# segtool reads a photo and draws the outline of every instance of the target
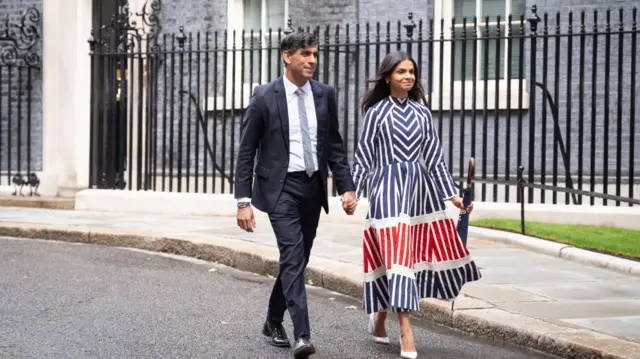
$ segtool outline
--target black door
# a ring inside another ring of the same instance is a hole
[[[118,188],[123,189],[126,185],[123,174],[126,170],[127,121],[126,100],[127,61],[126,48],[126,27],[128,23],[128,13],[125,0],[93,0],[93,37],[91,61],[91,142],[90,165],[90,185],[94,188]]]

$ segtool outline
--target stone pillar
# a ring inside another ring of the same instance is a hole
[[[92,7],[91,0],[45,0],[43,4],[43,171],[39,175],[41,180],[40,193],[44,195],[72,195],[76,189],[87,188],[88,184],[90,111],[89,103],[90,97],[90,66],[89,49],[87,41],[90,32],[92,17]]]

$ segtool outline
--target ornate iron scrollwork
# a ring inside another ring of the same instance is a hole
[[[91,31],[89,42],[91,52],[94,52],[98,46],[104,51],[114,51],[123,52],[130,51],[138,46],[141,46],[143,40],[148,42],[151,50],[157,49],[157,39],[161,29],[158,14],[161,9],[161,0],[147,0],[140,11],[133,13],[128,2],[125,3],[117,13],[112,16],[108,24],[102,25],[100,29],[100,36],[95,38],[95,30]]]
[[[39,10],[35,7],[29,7],[24,12],[17,23],[11,23],[8,14],[4,20],[0,22],[0,65],[6,67],[10,68],[10,77],[12,72],[11,68],[22,67],[39,68],[41,61],[41,55],[35,49],[41,37],[41,16]],[[41,180],[33,172],[23,175],[19,172],[12,177],[12,183],[14,187],[13,196],[25,196],[22,192],[23,187],[28,186],[30,190],[29,196],[39,196],[37,191]],[[25,88],[31,91],[31,83],[26,83]],[[20,87],[19,91],[25,90]],[[23,119],[19,118],[16,120],[20,121]]]
[[[9,22],[8,14],[0,29],[0,62],[6,66],[20,66],[24,65],[32,67],[39,67],[41,60],[40,55],[36,52],[33,49],[40,37],[40,29],[39,27],[41,18],[40,13],[35,7],[30,7],[23,13],[19,24],[13,24]]]

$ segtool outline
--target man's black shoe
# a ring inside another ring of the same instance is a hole
[[[297,359],[302,359],[307,358],[311,355],[315,354],[315,349],[309,338],[305,337],[300,337],[296,342],[294,350],[294,357]]]
[[[281,324],[273,325],[266,321],[263,327],[263,334],[266,336],[271,338],[270,342],[272,346],[281,347],[291,347],[291,345],[284,328]]]

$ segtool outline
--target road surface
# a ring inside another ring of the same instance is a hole
[[[273,279],[198,260],[122,248],[0,237],[0,358],[233,358],[293,358],[292,350],[272,347],[261,333],[267,301]],[[310,288],[309,295],[312,336],[318,353],[310,358],[399,358],[399,345],[393,342],[389,347],[374,345],[366,333],[367,318],[359,308],[359,301],[317,288]],[[416,323],[414,333],[420,358],[443,359],[529,359],[550,357],[522,349],[470,338],[439,327]],[[388,321],[391,338],[398,335],[398,327],[394,321]],[[288,334],[292,335],[291,323],[287,313],[285,324]]]

